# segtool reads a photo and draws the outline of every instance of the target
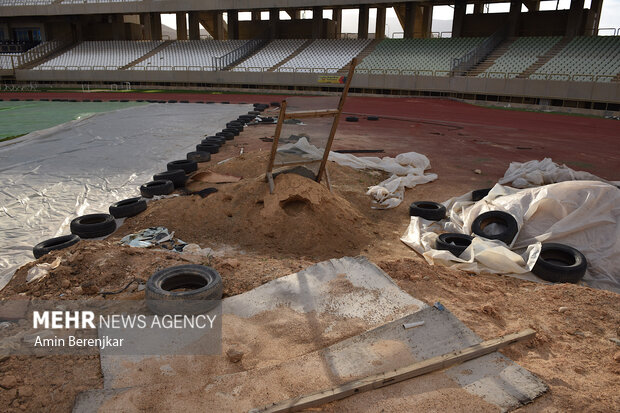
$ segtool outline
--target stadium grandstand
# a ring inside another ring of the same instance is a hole
[[[616,110],[620,97],[620,29],[599,29],[603,0],[572,0],[566,10],[542,10],[540,0],[502,2],[457,0],[396,2],[388,1],[359,2],[344,0],[317,0],[300,2],[262,1],[173,0],[156,2],[137,0],[0,0],[0,74],[4,83],[42,83],[54,85],[80,84],[101,85],[129,82],[133,85],[198,86],[210,88],[278,90],[301,90],[328,92],[337,85],[329,83],[329,75],[345,74],[351,59],[357,58],[358,63],[351,91],[383,94],[448,96],[471,100],[487,100]],[[446,5],[454,8],[451,31],[433,32],[433,8]],[[342,10],[355,9],[357,16],[357,33],[342,33]],[[162,30],[162,14],[176,14],[176,32],[173,38]],[[386,10],[396,14],[401,31],[386,32]],[[508,4],[507,12],[490,13],[490,5]]]

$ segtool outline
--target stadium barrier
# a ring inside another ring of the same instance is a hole
[[[411,69],[397,69],[393,68],[377,69],[356,68],[356,74],[396,76],[446,77],[451,75],[451,70]],[[531,73],[528,78],[534,80],[556,80],[580,82],[611,82],[616,77],[612,75],[582,74],[554,73]],[[206,72],[218,71],[216,67],[212,66],[185,65],[169,66],[149,66],[136,66],[130,71],[145,71]],[[118,66],[42,66],[40,70],[69,71],[119,71]],[[331,74],[339,72],[342,68],[328,68],[282,67],[274,72],[289,73]],[[457,77],[499,79],[514,79],[519,77],[520,72],[509,72],[494,71],[490,72],[483,72],[475,76],[459,76]],[[269,72],[269,68],[261,67],[237,67],[234,72],[258,73]]]

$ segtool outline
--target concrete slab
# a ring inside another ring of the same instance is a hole
[[[246,293],[224,299],[222,305],[222,345],[224,354],[229,349],[245,352],[243,363],[230,363],[225,355],[203,356],[121,356],[100,352],[105,388],[125,387],[165,382],[178,375],[191,375],[198,371],[202,374],[221,375],[279,363],[328,346],[341,340],[424,308],[426,304],[412,297],[400,289],[386,273],[363,257],[347,257],[322,262],[297,273],[274,280]],[[113,332],[99,328],[99,336],[113,336]],[[171,344],[170,354],[175,354]],[[184,345],[177,342],[176,347]]]

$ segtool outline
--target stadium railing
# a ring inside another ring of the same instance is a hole
[[[501,43],[507,38],[508,34],[507,26],[503,26],[492,35],[484,40],[484,41],[461,57],[453,59],[451,69],[453,75],[462,75],[484,59]]]
[[[254,51],[259,47],[267,42],[267,40],[262,39],[260,40],[252,40],[245,43],[241,46],[228,53],[227,53],[222,56],[218,56],[212,57],[212,66],[216,68],[216,70],[221,70],[242,59]]]

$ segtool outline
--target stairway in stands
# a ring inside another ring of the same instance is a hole
[[[167,40],[162,43],[147,53],[124,66],[119,68],[119,70],[125,70],[138,64],[144,61],[154,55],[158,53],[176,41],[173,40]]]
[[[527,78],[546,63],[558,54],[572,39],[571,37],[564,37],[558,42],[550,49],[544,54],[538,57],[538,60],[531,65],[525,70],[516,77],[519,78]]]
[[[357,65],[361,64],[364,58],[365,58],[373,52],[377,46],[382,40],[380,39],[374,39],[356,56],[357,60]],[[341,74],[347,74],[349,70],[349,66],[348,64],[341,69],[336,73]]]
[[[497,59],[505,54],[513,43],[515,42],[516,38],[510,37],[505,40],[501,43],[484,59],[476,65],[466,72],[466,76],[470,76],[475,77],[482,73],[483,73],[493,65]]]
[[[267,45],[271,43],[269,40],[262,40],[256,47],[256,48],[246,55],[234,61],[230,64],[221,70],[228,71],[239,65],[248,59],[254,56],[258,53],[262,51]]]
[[[63,46],[60,46],[51,53],[47,55],[42,56],[39,58],[29,62],[19,67],[19,69],[31,69],[44,63],[55,58],[56,57],[68,52],[76,47],[80,42],[71,42],[67,40],[68,43]]]
[[[310,45],[313,41],[313,39],[308,39],[310,40],[307,40],[297,49],[290,55],[286,58],[281,61],[277,64],[271,67],[268,71],[271,72],[277,71],[280,67],[298,55]]]

